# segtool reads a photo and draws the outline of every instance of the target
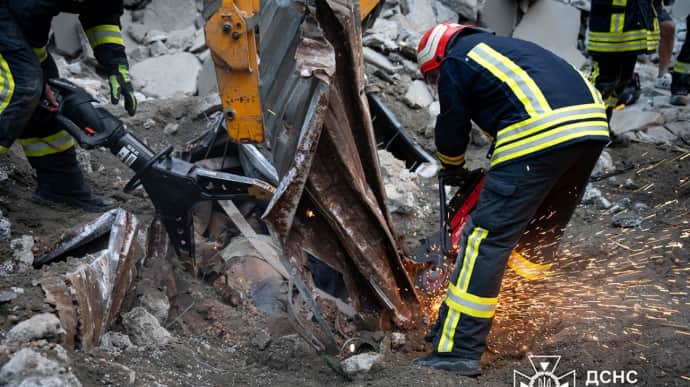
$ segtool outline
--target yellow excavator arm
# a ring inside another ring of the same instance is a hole
[[[209,7],[216,8],[206,12],[205,39],[215,65],[216,75],[229,137],[233,141],[243,143],[260,143],[264,141],[264,133],[261,102],[259,88],[258,54],[255,27],[258,22],[259,0],[215,0]],[[362,21],[381,7],[383,0],[360,0],[360,13]]]

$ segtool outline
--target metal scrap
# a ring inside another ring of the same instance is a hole
[[[118,316],[121,306],[135,276],[135,265],[141,256],[135,253],[135,243],[139,222],[133,215],[121,209],[117,209],[105,214],[114,217],[111,225],[107,248],[85,257],[86,263],[82,263],[73,271],[62,274],[51,273],[44,275],[40,282],[49,303],[54,304],[66,333],[64,341],[65,346],[71,349],[78,347],[86,351],[96,346],[114,319]],[[72,240],[64,240],[59,245],[79,245]],[[89,236],[78,234],[73,239],[89,240]],[[94,232],[101,232],[101,228],[87,228]]]

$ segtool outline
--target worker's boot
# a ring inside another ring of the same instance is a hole
[[[73,147],[63,152],[37,157],[27,157],[36,171],[37,177],[37,188],[32,197],[34,201],[41,203],[50,202],[62,204],[90,212],[102,212],[108,210],[113,201],[92,193],[85,180],[76,157],[76,151]]]
[[[467,359],[451,356],[443,356],[433,353],[427,356],[419,358],[413,360],[412,365],[440,369],[455,372],[458,374],[465,376],[476,376],[481,375],[481,366],[479,360],[471,359]]]
[[[623,136],[615,134],[610,127],[611,119],[613,112],[613,108],[609,106],[606,110],[607,120],[609,124],[609,136],[610,140],[609,147],[625,147],[629,146],[630,142],[628,137]]]
[[[688,96],[689,91],[690,87],[690,76],[687,74],[681,74],[673,71],[672,76],[671,92],[670,103],[679,106],[683,106],[687,105],[689,101]]]

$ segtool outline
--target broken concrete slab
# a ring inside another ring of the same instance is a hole
[[[606,175],[615,171],[615,166],[612,158],[608,150],[604,150],[601,154],[594,167],[591,175],[594,177],[600,177]]]
[[[640,142],[655,144],[670,144],[674,142],[678,137],[672,132],[662,126],[654,126],[642,131],[635,132]]]
[[[435,101],[429,90],[429,88],[425,82],[420,80],[413,80],[410,84],[406,93],[403,98],[403,101],[409,106],[413,108],[427,108]]]
[[[143,17],[143,23],[152,29],[158,29],[167,32],[175,30],[183,29],[189,26],[193,26],[198,14],[194,0],[154,0],[144,8]]]
[[[506,36],[512,36],[514,30],[516,26],[518,11],[518,3],[514,0],[493,0],[487,1],[481,12],[482,20],[488,27],[499,35]]]
[[[61,13],[53,18],[51,26],[54,35],[55,47],[55,52],[70,57],[74,57],[81,51],[82,47],[79,35],[79,31],[81,27],[78,17],[78,15],[69,13]]]
[[[676,136],[682,139],[687,142],[690,142],[690,122],[686,121],[677,121],[673,122],[669,122],[664,126]]]
[[[42,339],[56,341],[60,341],[66,332],[62,327],[60,320],[53,313],[42,313],[34,315],[30,318],[19,323],[12,328],[7,334],[6,338],[8,342],[27,342]]]
[[[198,96],[205,96],[218,93],[218,85],[216,76],[216,72],[214,63],[211,57],[209,55],[203,62],[202,67],[199,73],[197,85],[198,89]]]
[[[433,9],[431,0],[407,0],[409,11],[405,17],[408,22],[406,28],[416,32],[424,33],[427,30],[436,24],[436,15]],[[449,4],[447,5],[452,9],[457,9]]]
[[[341,362],[342,371],[350,378],[356,378],[360,375],[371,371],[374,366],[380,363],[383,358],[383,355],[373,352],[364,353],[355,355],[346,359]]]
[[[436,16],[436,23],[439,24],[445,22],[451,22],[456,23],[458,20],[458,13],[452,9],[441,2],[435,0],[432,4],[433,9]]]
[[[205,35],[203,30],[198,30],[195,35],[191,45],[189,51],[193,53],[199,53],[207,49],[205,38]]]
[[[189,27],[182,29],[171,31],[166,42],[168,47],[172,50],[183,51],[189,50],[193,43],[195,38],[196,30],[194,26],[189,26]]]
[[[29,348],[23,348],[13,354],[11,358],[0,370],[0,385],[7,386],[36,387],[40,386],[61,387],[81,387],[81,383],[69,369],[68,367],[48,358]]]
[[[172,336],[166,329],[161,326],[155,317],[142,307],[136,307],[122,316],[122,323],[131,339],[134,344],[145,347],[159,347],[168,344]]]
[[[158,57],[146,59],[132,66],[130,72],[135,84],[141,91],[145,95],[158,98],[166,98],[183,95],[194,95],[197,90],[197,78],[202,66],[194,55],[186,52],[182,52],[174,54],[164,55]]]
[[[155,57],[167,54],[169,53],[169,50],[167,46],[161,41],[157,41],[152,43],[149,47],[150,56]]]
[[[613,113],[610,125],[611,130],[616,134],[622,134],[633,131],[646,129],[646,128],[663,124],[663,118],[662,114],[656,111],[641,110],[641,108],[631,107]]]
[[[479,12],[484,5],[488,1],[484,0],[439,0],[444,4],[456,12],[464,19],[468,21],[476,21],[478,17]],[[433,24],[430,24],[428,28]]]
[[[576,41],[579,30],[579,10],[554,0],[543,0],[536,3],[529,8],[529,12],[525,15],[513,32],[513,37],[531,41],[553,52],[570,63],[578,69],[582,68],[587,60],[577,48]]]
[[[383,70],[389,74],[393,74],[398,71],[402,69],[402,66],[397,66],[392,63],[385,55],[381,54],[374,50],[368,47],[363,47],[363,51],[364,61],[373,65]]]
[[[24,235],[20,238],[15,239],[10,242],[10,247],[13,251],[13,256],[17,269],[21,271],[31,268],[34,262],[34,253],[33,255],[34,239],[32,235]]]

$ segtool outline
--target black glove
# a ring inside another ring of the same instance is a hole
[[[468,172],[464,166],[457,166],[443,165],[443,167],[439,173],[439,178],[442,179],[445,185],[454,186],[459,186],[463,183]]]
[[[137,101],[135,96],[133,87],[130,80],[128,68],[126,65],[119,65],[112,68],[109,72],[109,81],[111,92],[111,104],[119,104],[120,96],[124,97],[124,102],[125,108],[131,117],[135,114],[137,106]]]

